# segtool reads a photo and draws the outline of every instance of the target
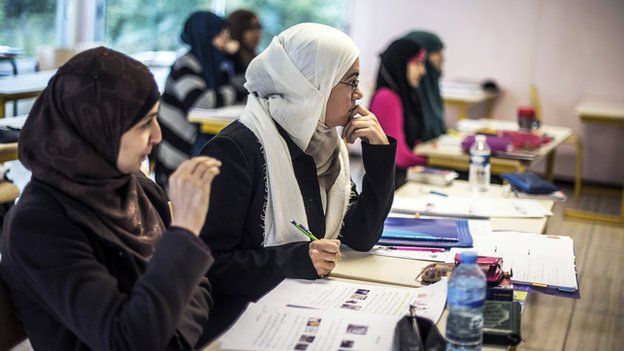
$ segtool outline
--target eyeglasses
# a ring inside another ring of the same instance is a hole
[[[339,81],[339,83],[340,83],[351,86],[353,93],[357,89],[359,84],[359,80],[357,78],[352,81],[353,82],[349,82]]]

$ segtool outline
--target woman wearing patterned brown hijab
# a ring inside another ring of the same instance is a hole
[[[196,346],[213,303],[209,284],[203,277],[213,261],[210,250],[197,236],[204,222],[212,179],[219,173],[220,162],[206,157],[186,161],[170,179],[172,217],[163,191],[140,172],[140,166],[162,137],[156,118],[159,95],[154,78],[144,65],[122,54],[106,48],[97,48],[80,53],[57,71],[35,104],[21,133],[19,144],[19,159],[33,174],[17,205],[7,215],[2,236],[0,272],[8,284],[18,317],[23,323],[33,347],[50,350],[115,349],[185,349]]]

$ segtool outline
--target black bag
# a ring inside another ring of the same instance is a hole
[[[421,337],[424,339],[420,341],[424,344],[424,349],[421,348],[420,344],[417,340],[417,336],[413,328],[412,323],[413,317],[405,316],[397,323],[395,331],[396,336],[399,342],[399,347],[401,351],[446,351],[446,342],[444,338],[440,333],[435,324],[430,320],[425,318],[417,317],[417,323]]]

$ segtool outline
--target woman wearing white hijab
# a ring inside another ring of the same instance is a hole
[[[329,274],[340,256],[340,242],[360,251],[369,250],[379,239],[392,202],[396,142],[387,138],[374,115],[355,102],[363,96],[358,87],[359,53],[351,39],[343,33],[325,25],[307,23],[293,26],[274,38],[268,48],[253,60],[247,70],[245,87],[250,93],[245,111],[242,116],[209,142],[200,153],[222,160],[221,174],[213,183],[209,212],[201,236],[213,250],[215,262],[208,275],[214,289],[215,309],[211,312],[210,327],[217,334],[234,320],[248,302],[256,299],[287,277],[313,279]],[[362,193],[358,195],[350,180],[348,152],[345,143],[336,132],[336,126],[345,126],[342,137],[352,144],[358,137],[363,140],[363,158],[366,171]],[[311,241],[290,223],[293,219],[307,227],[319,240]]]

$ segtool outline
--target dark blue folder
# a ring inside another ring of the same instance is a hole
[[[411,218],[402,218],[388,217],[385,222],[384,226],[384,230],[378,244],[390,246],[412,246],[435,247],[471,247],[473,243],[468,224],[468,220],[464,219],[433,219]]]

